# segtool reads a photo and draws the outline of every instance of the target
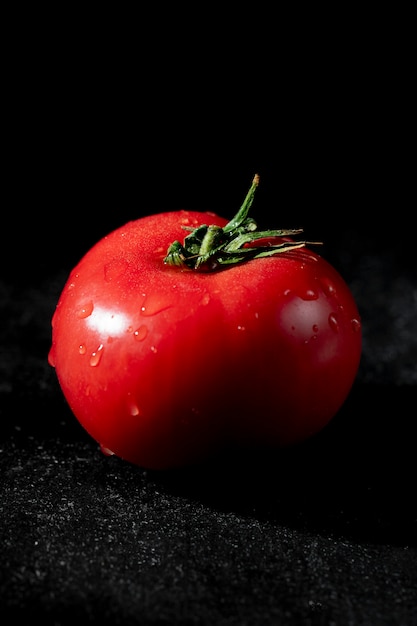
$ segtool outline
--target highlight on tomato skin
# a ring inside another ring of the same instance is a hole
[[[59,297],[52,321],[52,342],[48,358],[74,416],[104,452],[149,469],[165,469],[198,463],[221,451],[232,447],[277,449],[297,444],[320,432],[339,410],[349,394],[358,371],[362,346],[361,318],[352,294],[341,274],[313,249],[320,244],[295,239],[302,231],[278,230],[258,231],[256,223],[248,214],[259,180],[256,176],[238,213],[230,220],[212,213],[193,211],[169,211],[140,218],[121,226],[96,243],[73,269]]]

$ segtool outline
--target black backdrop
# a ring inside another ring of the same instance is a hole
[[[417,623],[417,512],[415,498],[416,461],[413,440],[417,394],[417,268],[411,218],[415,203],[415,174],[409,149],[414,146],[407,40],[363,39],[357,29],[337,45],[338,31],[324,43],[312,37],[296,56],[296,45],[243,56],[236,52],[214,63],[212,44],[194,65],[189,47],[150,66],[155,51],[143,50],[130,38],[120,47],[103,35],[90,45],[77,28],[77,39],[59,29],[35,37],[28,22],[14,49],[7,100],[0,290],[1,539],[0,606],[3,615],[27,624],[40,617],[44,624],[94,623],[131,624],[357,624],[410,626]],[[103,456],[75,422],[62,397],[53,371],[47,364],[52,313],[69,271],[95,241],[123,223],[147,213],[181,208],[212,210],[230,217],[240,205],[255,173],[262,176],[254,207],[260,227],[303,227],[308,239],[324,241],[320,252],[343,274],[357,300],[363,323],[363,356],[352,394],[328,428],[311,443],[273,458],[217,459],[199,469],[157,474]]]

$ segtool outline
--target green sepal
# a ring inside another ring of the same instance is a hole
[[[253,202],[256,189],[259,183],[259,176],[255,175],[251,186],[240,209],[236,214],[223,228],[216,225],[200,225],[196,229],[184,228],[191,231],[184,239],[183,245],[178,241],[174,241],[168,248],[164,263],[173,266],[203,271],[211,271],[223,266],[235,265],[253,259],[272,256],[292,249],[304,247],[308,243],[314,243],[303,241],[285,241],[277,244],[253,246],[249,245],[258,240],[265,239],[270,239],[296,236],[304,231],[300,229],[292,229],[257,231],[257,225],[254,219],[248,216],[248,212]]]

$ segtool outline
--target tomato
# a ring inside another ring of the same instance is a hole
[[[349,394],[359,367],[361,351],[361,320],[353,295],[339,272],[305,242],[297,242],[290,231],[257,231],[255,222],[246,216],[259,180],[256,176],[239,214],[229,222],[217,214],[194,211],[169,211],[143,217],[123,225],[95,244],[72,270],[59,298],[52,320],[52,342],[48,360],[54,368],[64,395],[74,415],[106,454],[113,454],[145,468],[164,469],[196,463],[229,446],[279,448],[301,442],[317,433],[335,416]]]

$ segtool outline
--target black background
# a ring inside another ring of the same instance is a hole
[[[44,624],[96,623],[129,624],[355,624],[412,626],[417,623],[417,512],[415,498],[416,468],[414,438],[417,392],[417,268],[412,227],[415,201],[413,68],[405,23],[401,16],[359,16],[348,23],[335,17],[331,28],[313,26],[308,19],[265,23],[246,15],[246,25],[216,20],[205,34],[206,14],[188,16],[194,27],[179,34],[165,14],[110,26],[112,16],[54,16],[53,27],[45,26],[44,16],[20,16],[10,24],[4,103],[4,179],[0,287],[1,538],[0,607],[4,617],[27,623],[40,616]],[[324,241],[320,251],[344,276],[357,300],[363,323],[363,355],[356,382],[344,407],[324,432],[299,448],[270,458],[218,458],[196,469],[157,474],[103,456],[71,416],[47,360],[52,313],[68,273],[90,246],[114,228],[148,213],[182,208],[214,211],[230,218],[240,205],[256,172],[262,177],[253,210],[261,227],[303,227],[307,239]]]

